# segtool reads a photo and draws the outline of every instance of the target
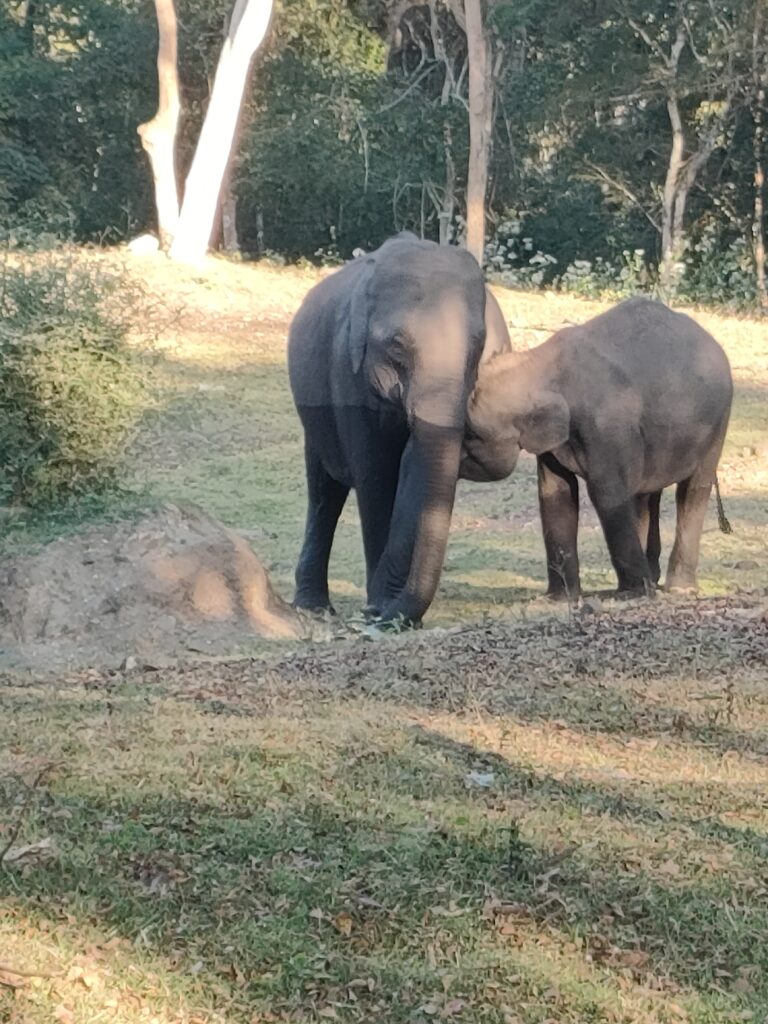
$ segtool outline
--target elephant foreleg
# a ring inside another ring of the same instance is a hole
[[[378,616],[391,599],[401,592],[407,581],[413,556],[418,520],[418,512],[422,502],[419,474],[414,469],[413,440],[407,445],[400,463],[400,471],[394,508],[387,543],[369,587],[368,602],[365,613],[374,617]]]
[[[356,493],[360,516],[366,565],[366,585],[370,603],[371,588],[378,567],[388,542],[398,481],[400,450],[394,452],[382,452],[380,458],[372,460],[371,471],[362,479],[356,480]]]
[[[326,471],[318,455],[306,443],[305,453],[308,494],[308,508],[304,540],[295,575],[296,587],[294,607],[310,610],[333,610],[330,601],[328,587],[328,564],[337,523],[350,489],[333,479]]]
[[[547,595],[554,600],[576,600],[580,595],[580,582],[577,540],[579,505],[579,488],[577,476],[563,467],[550,455],[544,455],[537,458],[539,504],[547,561],[548,585]]]
[[[645,526],[638,522],[636,499],[632,497],[618,497],[614,487],[602,488],[590,484],[589,493],[601,523],[611,558],[618,580],[618,591],[622,594],[651,594],[654,588],[648,563],[641,541],[641,528],[647,535],[649,524]]]

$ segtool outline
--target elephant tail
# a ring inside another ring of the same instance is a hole
[[[715,489],[718,524],[720,531],[725,534],[733,534],[733,529],[725,513],[721,497],[718,478],[715,475]]]

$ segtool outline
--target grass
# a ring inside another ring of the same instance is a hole
[[[78,1021],[425,1021],[439,1019],[499,1022],[761,1021],[768,1004],[768,835],[768,700],[764,686],[766,630],[751,638],[737,617],[726,618],[708,661],[711,677],[704,695],[664,657],[651,658],[643,685],[597,629],[492,626],[451,633],[437,647],[428,635],[393,640],[389,647],[356,643],[130,680],[88,673],[52,684],[5,680],[0,735],[7,804],[12,806],[14,773],[30,775],[42,761],[56,765],[26,811],[24,840],[53,839],[54,856],[1,874],[0,961],[64,973],[59,979],[35,979],[7,998],[7,1020],[48,1021],[58,1011]],[[603,659],[580,673],[550,671],[552,636],[583,653],[602,646]],[[692,641],[676,615],[657,632],[677,652]],[[511,678],[510,663],[532,666]]]
[[[526,600],[543,590],[543,556],[530,461],[507,484],[462,488],[441,592],[425,632],[380,641],[268,647],[252,658],[140,674],[85,671],[48,681],[10,673],[0,677],[0,844],[32,845],[25,859],[0,867],[0,1020],[1,1024],[321,1022],[556,1024],[762,1024],[768,1014],[768,630],[764,597],[737,594],[765,584],[768,495],[766,402],[768,334],[761,324],[700,314],[726,347],[737,378],[737,399],[720,481],[735,534],[719,535],[712,509],[703,543],[702,582],[711,602],[656,601],[568,622],[534,614]],[[133,481],[147,500],[192,500],[250,535],[287,594],[304,515],[300,435],[288,395],[284,354],[286,323],[315,275],[214,262],[206,278],[150,258],[134,266],[146,289],[181,311],[163,333],[166,408],[136,444]],[[530,328],[589,317],[599,306],[562,297],[499,292],[517,343],[532,344],[546,335]],[[359,529],[350,503],[334,551],[332,588],[345,611],[359,607],[362,583]],[[587,585],[611,586],[607,557],[591,511],[585,512],[581,535]],[[672,513],[666,503],[662,540],[669,551]],[[23,977],[1,971],[3,965],[56,976]],[[20,526],[13,545],[45,535]]]

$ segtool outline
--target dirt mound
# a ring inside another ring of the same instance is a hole
[[[273,590],[266,569],[243,538],[197,508],[166,505],[132,521],[93,528],[82,534],[57,540],[36,553],[13,557],[0,563],[0,656],[6,665],[51,670],[82,665],[113,667],[128,659],[158,665],[187,654],[229,655],[259,638],[296,638],[304,633],[300,618]]]

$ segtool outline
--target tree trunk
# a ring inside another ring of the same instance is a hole
[[[446,125],[444,132],[444,144],[446,165],[445,184],[443,193],[442,208],[439,213],[439,243],[447,245],[451,240],[454,214],[456,178],[455,167],[452,152],[452,142],[450,125]]]
[[[221,207],[222,217],[222,245],[225,252],[232,253],[239,252],[239,242],[236,221],[236,197],[230,183],[228,184],[223,194]]]
[[[263,210],[258,207],[256,214],[256,252],[259,257],[263,256],[265,252],[264,235],[264,223]]]
[[[28,0],[24,18],[23,29],[26,45],[29,53],[34,55],[35,45],[35,21],[37,13],[37,5],[36,0]]]
[[[757,93],[755,108],[753,112],[754,128],[753,140],[754,162],[754,197],[752,233],[756,280],[756,293],[760,309],[764,312],[768,312],[768,288],[766,280],[765,213],[764,191],[765,187],[764,150],[764,133],[763,112],[766,96],[765,89],[761,88]]]
[[[161,250],[166,250],[170,247],[177,229],[179,211],[175,161],[175,144],[180,108],[179,88],[177,62],[177,21],[173,0],[155,0],[159,37],[157,62],[159,93],[157,113],[152,120],[138,126],[137,130],[143,146],[149,157],[153,173],[158,221],[158,233]]]
[[[190,262],[200,262],[208,249],[222,183],[232,152],[243,95],[252,58],[267,33],[272,11],[272,0],[236,0],[228,34],[223,46],[216,72],[210,101],[187,180],[178,229],[171,250],[172,258]]]
[[[672,131],[672,142],[663,191],[661,218],[662,250],[660,281],[663,296],[668,299],[675,293],[675,265],[680,256],[683,239],[683,218],[685,200],[679,205],[678,192],[682,178],[685,144],[685,137],[676,93],[669,93],[667,105]]]
[[[466,246],[482,266],[483,262],[485,238],[485,203],[487,191],[492,129],[493,95],[492,64],[489,39],[483,23],[482,0],[464,0],[469,70],[469,134],[470,146],[467,185],[467,223]]]
[[[766,280],[765,211],[764,195],[765,191],[765,170],[764,165],[765,139],[764,115],[766,96],[765,56],[760,49],[765,46],[763,15],[763,0],[757,0],[755,7],[755,19],[753,33],[753,51],[752,55],[754,87],[752,115],[753,119],[754,194],[752,228],[752,237],[755,268],[756,294],[760,309],[764,313],[768,312],[768,286]]]

